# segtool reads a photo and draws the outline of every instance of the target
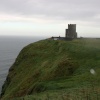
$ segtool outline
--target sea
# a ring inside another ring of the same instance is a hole
[[[15,61],[15,60],[17,57],[19,53],[22,49],[22,48],[31,43],[33,43],[46,38],[47,37],[35,37],[31,36],[33,37],[25,36],[0,36],[0,94],[1,92],[2,86],[4,82],[6,79],[6,77],[8,74],[9,69],[11,66]]]

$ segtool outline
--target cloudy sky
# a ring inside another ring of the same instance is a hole
[[[100,37],[100,0],[0,0],[0,35],[19,35],[32,36],[30,35],[37,36],[60,36],[58,35],[63,36],[65,35],[65,30],[67,27],[68,29],[67,24],[77,24],[77,28],[78,36],[89,37]]]

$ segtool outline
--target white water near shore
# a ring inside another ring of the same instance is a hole
[[[0,91],[1,93],[1,89],[4,82],[8,73],[8,71],[11,66],[14,62],[17,56],[23,47],[29,44],[45,38],[46,37],[14,37],[10,36],[12,37],[8,36],[0,36]]]

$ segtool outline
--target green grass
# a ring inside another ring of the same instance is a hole
[[[11,67],[7,78],[3,86],[2,93],[2,99],[0,100],[11,100],[15,98],[14,100],[66,100],[67,97],[68,99],[69,100],[99,100],[100,88],[100,39],[76,39],[72,41],[64,41],[44,40],[36,42],[29,45],[22,49],[15,62]],[[96,72],[95,76],[90,73],[90,69],[94,69]]]

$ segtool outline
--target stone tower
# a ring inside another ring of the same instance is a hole
[[[68,29],[66,29],[65,37],[68,38],[77,38],[76,25],[77,24],[68,24]]]

